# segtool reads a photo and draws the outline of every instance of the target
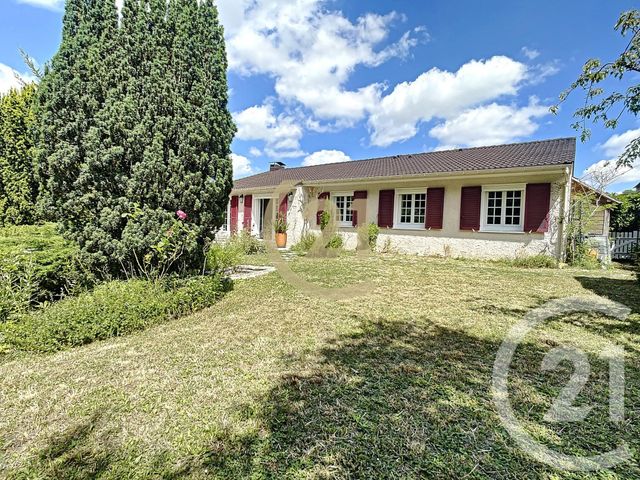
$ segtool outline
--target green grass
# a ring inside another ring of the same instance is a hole
[[[336,301],[303,295],[276,274],[236,283],[234,290],[209,309],[141,332],[50,355],[25,357],[0,364],[0,411],[1,475],[17,478],[577,478],[637,478],[640,441],[640,290],[630,272],[565,269],[520,269],[494,263],[385,255],[366,258],[343,255],[330,259],[296,258],[292,269],[306,279],[326,288],[370,281],[364,295]],[[624,323],[598,316],[576,315],[548,323],[519,348],[513,365],[512,400],[518,416],[536,439],[564,453],[582,454],[606,451],[622,439],[630,443],[635,461],[606,472],[583,474],[561,472],[537,462],[518,449],[498,420],[490,395],[491,374],[497,349],[509,328],[519,321],[527,311],[553,298],[601,295],[627,304],[634,312]],[[577,401],[596,405],[585,423],[549,424],[540,419],[570,377],[570,368],[544,373],[538,368],[546,351],[562,343],[580,347],[590,356],[592,375]],[[626,347],[626,421],[620,425],[607,421],[607,365],[597,356],[608,340]]]

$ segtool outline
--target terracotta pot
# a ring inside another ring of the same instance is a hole
[[[277,233],[275,234],[276,246],[279,248],[284,248],[286,247],[287,239],[287,233]]]

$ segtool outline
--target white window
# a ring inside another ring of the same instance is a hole
[[[425,229],[426,205],[426,189],[418,191],[397,190],[395,202],[396,206],[394,228],[410,228]]]
[[[353,202],[353,192],[346,193],[343,192],[339,193],[332,193],[331,196],[336,208],[336,222],[341,226],[352,226],[353,216],[352,206]]]
[[[524,185],[499,185],[497,186],[487,186],[483,187],[482,207],[482,215],[481,230],[488,231],[523,231],[524,201],[525,190]]]

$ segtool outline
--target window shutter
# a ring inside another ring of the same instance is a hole
[[[426,221],[425,226],[426,228],[441,229],[443,228],[443,221],[444,199],[445,189],[441,187],[437,188],[427,188],[426,215]]]
[[[238,212],[239,196],[231,196],[230,215],[230,231],[232,234],[237,232],[238,220]]]
[[[480,230],[480,224],[481,206],[482,186],[475,186],[473,187],[462,187],[461,194],[460,217],[460,230]]]
[[[283,194],[280,199],[278,211],[279,215],[280,214],[286,215],[288,210],[288,194]]]
[[[320,225],[321,223],[321,216],[323,212],[324,204],[325,200],[330,198],[330,192],[323,192],[318,195],[319,204],[319,208],[316,214],[316,225]]]
[[[542,233],[547,232],[549,225],[549,216],[551,185],[548,183],[542,183],[540,184],[527,184],[526,191],[524,221],[524,231],[528,232],[532,231]]]
[[[352,226],[357,227],[359,223],[358,217],[359,212],[361,212],[360,218],[366,221],[366,202],[368,191],[355,191],[353,196],[352,213]]]
[[[252,195],[244,195],[244,205],[243,224],[243,228],[248,231],[251,231],[252,223]]]
[[[378,226],[384,228],[393,228],[394,206],[394,202],[395,190],[381,190],[379,193],[378,222]]]

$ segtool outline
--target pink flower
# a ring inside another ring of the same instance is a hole
[[[184,220],[187,218],[187,214],[183,211],[181,210],[179,210],[175,212],[177,216],[180,220]]]

